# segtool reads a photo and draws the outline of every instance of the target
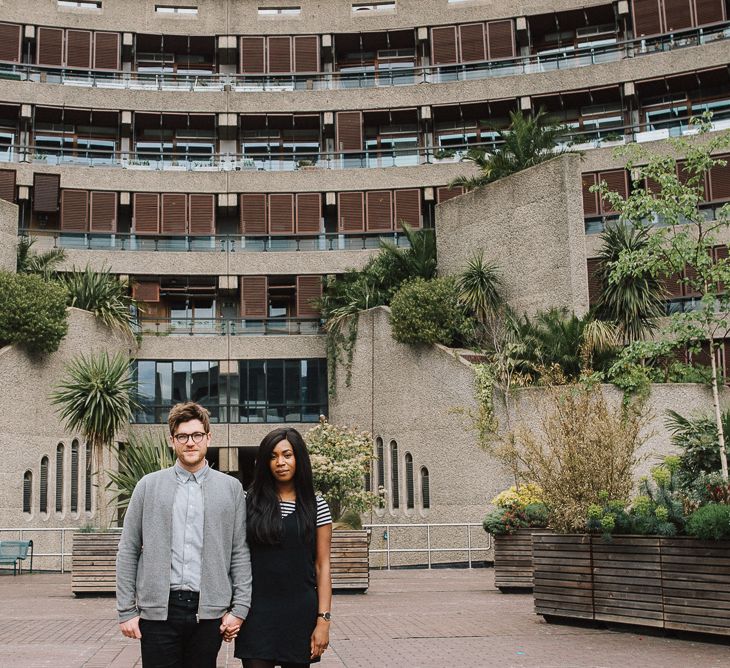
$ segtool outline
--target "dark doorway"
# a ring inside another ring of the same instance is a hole
[[[238,447],[238,464],[239,466],[238,477],[242,484],[244,489],[248,489],[253,479],[255,461],[255,457],[258,447]]]

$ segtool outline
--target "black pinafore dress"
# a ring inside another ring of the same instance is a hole
[[[261,659],[279,663],[284,662],[309,664],[318,661],[310,659],[311,653],[310,639],[316,625],[318,609],[315,569],[315,542],[306,543],[300,523],[298,510],[283,518],[283,539],[280,545],[250,545],[252,572],[252,599],[250,611],[236,640],[234,655],[238,658]]]

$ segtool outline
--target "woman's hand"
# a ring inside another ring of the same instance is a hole
[[[330,623],[320,618],[318,620],[310,641],[311,659],[319,658],[327,648],[329,643],[329,627]]]

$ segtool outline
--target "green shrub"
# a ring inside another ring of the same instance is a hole
[[[711,503],[700,508],[690,515],[687,524],[687,533],[700,539],[707,540],[717,540],[730,539],[730,505],[724,504]]]
[[[468,321],[463,307],[458,300],[459,291],[453,278],[439,278],[428,281],[418,278],[404,284],[395,294],[391,303],[391,321],[394,339],[402,343],[415,344],[422,343],[429,344],[438,343],[450,345],[461,339],[468,331]]]
[[[486,532],[496,535],[513,534],[518,528],[531,527],[546,527],[548,520],[548,510],[544,503],[536,502],[523,506],[512,505],[498,507],[487,514],[483,521],[483,527]]]
[[[31,353],[49,353],[57,350],[68,329],[66,305],[66,291],[62,286],[53,281],[46,280],[39,275],[0,273],[0,345],[21,344]]]

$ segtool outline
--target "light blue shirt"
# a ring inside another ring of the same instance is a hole
[[[187,590],[199,592],[200,587],[202,564],[204,509],[202,484],[209,470],[207,461],[201,469],[194,473],[187,472],[176,460],[174,467],[177,482],[172,511],[171,577],[170,584],[172,590]]]

